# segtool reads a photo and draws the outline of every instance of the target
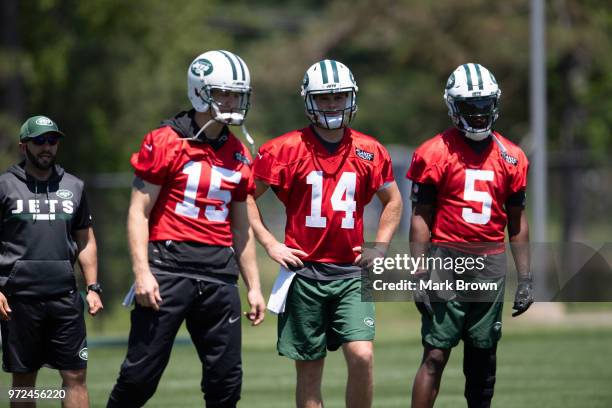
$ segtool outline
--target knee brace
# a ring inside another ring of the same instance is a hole
[[[465,395],[469,408],[489,408],[493,396],[496,377],[496,347],[483,349],[473,347],[466,345],[464,349],[464,354],[463,369],[466,380],[465,391]]]

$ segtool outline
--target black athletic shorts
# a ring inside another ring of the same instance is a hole
[[[62,296],[46,299],[19,297],[12,296],[7,299],[12,312],[10,321],[0,321],[2,340],[2,352],[3,370],[7,372],[24,373],[32,372],[40,369],[43,365],[54,369],[65,370],[75,370],[87,368],[87,352],[86,331],[83,313],[85,303],[77,291]]]

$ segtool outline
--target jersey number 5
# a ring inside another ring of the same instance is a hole
[[[466,222],[474,224],[485,224],[491,219],[491,213],[492,197],[488,192],[475,190],[475,183],[477,180],[484,181],[493,181],[494,177],[493,171],[489,170],[480,170],[466,169],[464,193],[464,200],[482,203],[482,213],[477,213],[471,208],[465,206],[462,210],[462,217]]]
[[[344,229],[354,229],[354,213],[356,210],[356,203],[354,199],[356,184],[356,173],[352,172],[343,172],[335,188],[331,198],[331,203],[333,211],[344,211],[345,215],[342,219],[341,227]],[[322,171],[313,171],[307,176],[306,183],[312,185],[311,211],[311,215],[306,216],[306,226],[316,228],[325,228],[327,219],[321,215],[323,196],[323,175]]]
[[[241,179],[241,173],[230,170],[221,167],[211,166],[211,172],[209,189],[207,193],[207,199],[219,200],[222,203],[218,205],[219,209],[214,205],[207,205],[205,208],[205,217],[210,221],[222,222],[226,220],[229,212],[227,205],[231,200],[231,192],[226,190],[221,189],[222,180],[234,184],[238,184]],[[190,161],[183,167],[183,173],[188,175],[187,183],[182,202],[176,204],[175,212],[180,215],[191,218],[198,218],[201,209],[195,205],[203,163]]]

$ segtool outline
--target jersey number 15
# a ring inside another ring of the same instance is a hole
[[[229,212],[227,205],[231,200],[231,192],[220,188],[223,180],[233,184],[239,184],[242,176],[241,172],[238,172],[215,166],[211,166],[210,183],[206,198],[214,200],[218,200],[221,202],[218,206],[212,205],[206,205],[204,213],[206,219],[210,221],[222,222],[226,220]],[[183,173],[188,174],[187,184],[184,193],[184,197],[182,202],[176,204],[175,212],[180,215],[191,218],[198,218],[200,212],[200,208],[196,206],[196,200],[202,168],[202,163],[190,161],[183,168]]]

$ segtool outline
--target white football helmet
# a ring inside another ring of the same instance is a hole
[[[199,112],[205,112],[212,108],[211,115],[216,121],[230,125],[241,125],[246,117],[250,104],[250,72],[244,61],[236,54],[223,50],[207,51],[195,58],[188,68],[188,96],[195,110]],[[222,102],[214,99],[211,91],[215,89],[237,93],[241,96],[236,106],[224,107]]]
[[[317,126],[329,129],[336,129],[348,126],[348,125],[357,113],[357,106],[356,99],[358,88],[354,78],[347,66],[338,61],[325,59],[313,64],[305,73],[301,89],[301,94],[304,98],[306,110],[306,114],[310,121]],[[334,110],[332,111],[319,109],[312,95],[340,93],[348,93],[345,107],[340,110]]]
[[[499,114],[499,99],[501,95],[501,91],[493,74],[481,64],[467,63],[456,68],[447,80],[444,98],[449,110],[449,115],[456,127],[464,132],[465,136],[473,140],[483,140],[491,133],[491,129]]]

